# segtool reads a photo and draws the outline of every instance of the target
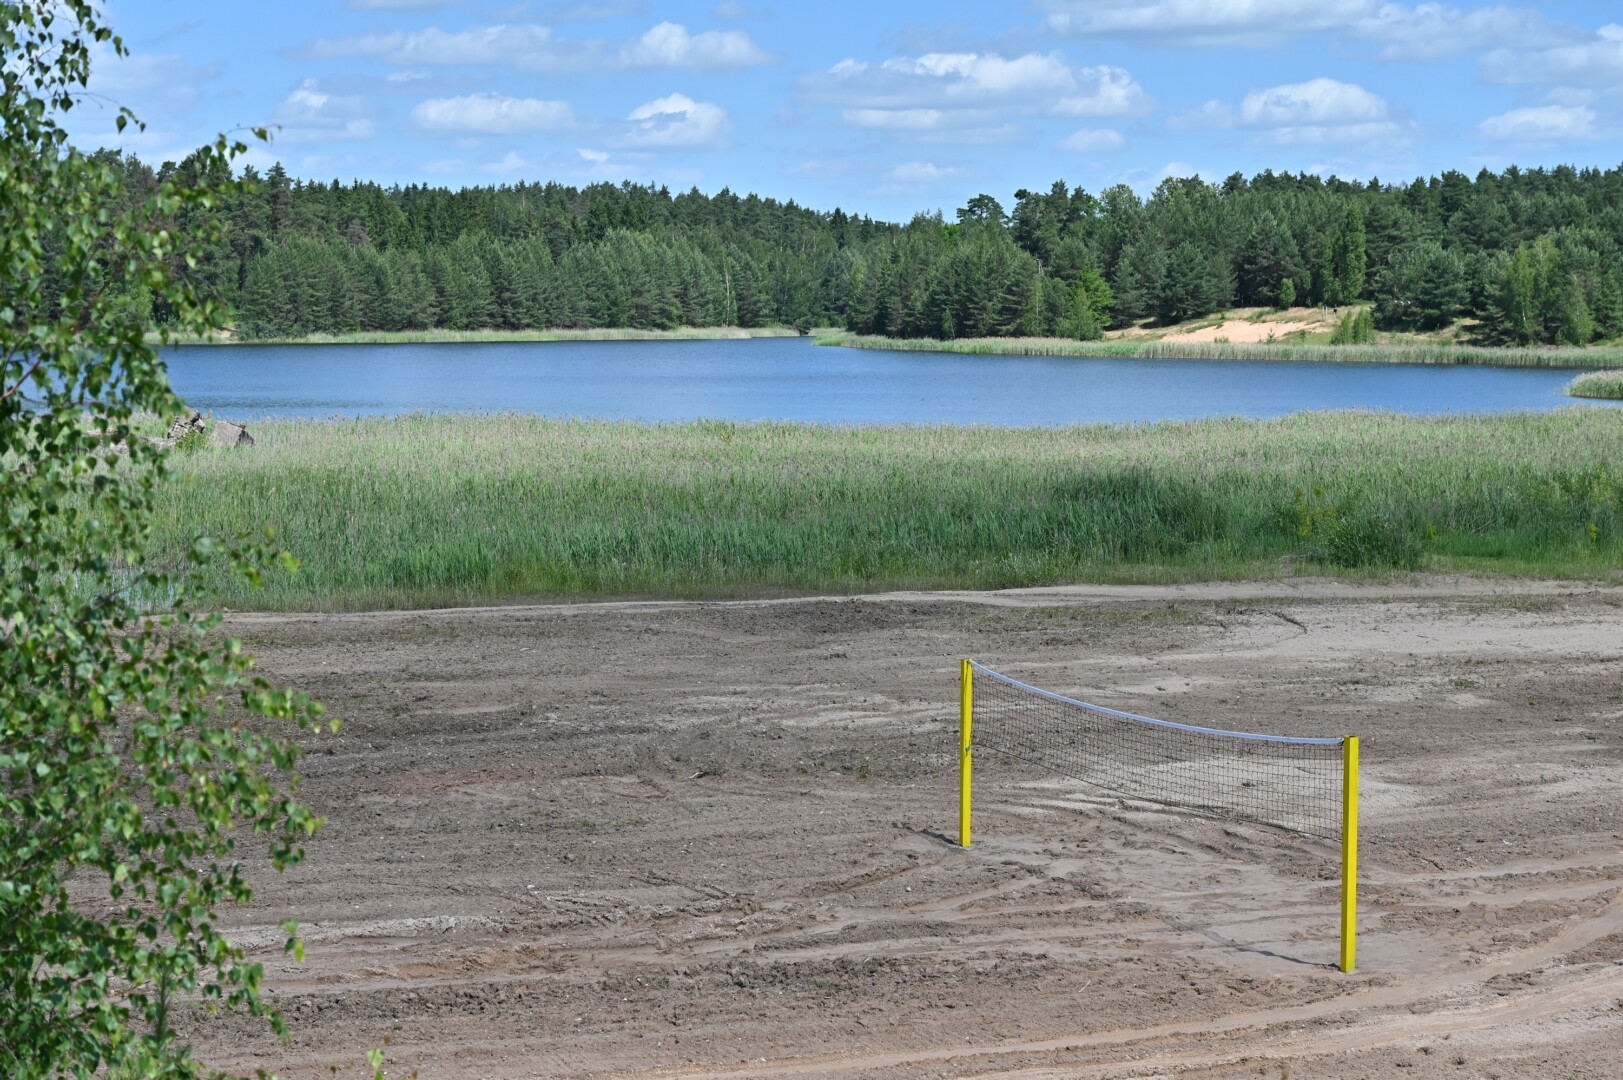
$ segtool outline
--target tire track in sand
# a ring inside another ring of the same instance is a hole
[[[1477,988],[1494,976],[1538,970],[1552,960],[1623,929],[1623,892],[1617,893],[1600,913],[1564,929],[1545,943],[1460,970],[1298,1006],[1240,1013],[1217,1019],[1058,1036],[1043,1039],[977,1043],[930,1050],[884,1052],[652,1070],[634,1075],[655,1078],[710,1076],[773,1077],[839,1075],[949,1062],[961,1065],[985,1058],[982,1075],[1037,1077],[1121,1076],[1123,1067],[1135,1070],[1223,1066],[1244,1058],[1295,1057],[1386,1046],[1423,1036],[1533,1021],[1623,998],[1623,985],[1612,966],[1547,987],[1510,995],[1489,1003],[1440,1008],[1418,1014],[1405,1011],[1363,1018],[1370,1010],[1407,1008],[1435,996]],[[1052,1054],[1085,1055],[1095,1060],[1066,1065],[1063,1069],[997,1071],[995,1060]],[[1242,1046],[1187,1048],[1187,1039],[1208,1042],[1215,1036],[1246,1037]],[[1338,1025],[1303,1034],[1302,1024]]]

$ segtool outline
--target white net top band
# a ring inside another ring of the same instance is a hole
[[[971,667],[978,673],[996,679],[1027,692],[1061,703],[1084,709],[1098,714],[1184,732],[1260,742],[1306,746],[1342,746],[1346,739],[1340,737],[1322,738],[1306,738],[1243,732],[1177,723],[1143,716],[1100,706],[1074,699],[1035,687],[1000,673],[971,660]]]

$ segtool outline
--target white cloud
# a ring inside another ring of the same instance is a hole
[[[1373,13],[1376,5],[1368,0],[1115,0],[1050,0],[1045,24],[1051,32],[1074,36],[1158,37],[1193,45],[1228,43],[1266,44],[1313,32],[1343,29],[1359,18]]]
[[[1213,98],[1200,106],[1174,114],[1168,118],[1168,126],[1175,131],[1192,131],[1226,129],[1235,125],[1234,110],[1226,103]]]
[[[1053,33],[1083,37],[1101,36],[1155,38],[1187,46],[1268,46],[1308,34],[1326,34],[1380,45],[1379,57],[1388,60],[1426,60],[1504,45],[1548,45],[1564,39],[1569,33],[1529,7],[1498,6],[1459,8],[1431,0],[1416,5],[1365,0],[1048,0],[1046,26]]]
[[[1058,54],[1030,53],[1014,57],[968,52],[896,57],[876,65],[853,59],[842,60],[826,71],[802,80],[797,88],[808,101],[838,108],[843,121],[858,128],[896,132],[928,140],[982,143],[1020,138],[1022,129],[1010,122],[1013,117],[1049,114],[1100,118],[1139,115],[1154,108],[1154,103],[1127,71],[1113,67],[1074,67]]]
[[[389,73],[385,78],[388,83],[402,84],[429,78],[429,73],[413,69],[408,69]]]
[[[1111,129],[1082,129],[1061,140],[1060,147],[1067,150],[1086,153],[1105,152],[1121,149],[1125,141],[1120,133]]]
[[[921,141],[963,144],[980,144],[1004,143],[1020,139],[1025,134],[1017,125],[999,122],[997,109],[870,109],[854,108],[842,110],[840,116],[843,122],[852,127],[873,131],[883,131]]]
[[[561,57],[550,30],[546,26],[497,24],[452,33],[433,27],[414,32],[397,31],[340,38],[317,39],[308,46],[308,52],[319,58],[373,57],[404,65],[468,65],[481,66],[502,64],[543,66]]]
[[[93,94],[105,96],[117,104],[135,106],[148,102],[156,102],[170,105],[190,103],[200,97],[202,85],[218,77],[224,68],[221,63],[193,66],[179,53],[131,53],[121,57],[104,43],[92,43],[91,48],[91,76],[88,89]]]
[[[869,193],[876,195],[920,195],[959,175],[961,170],[924,161],[910,161],[895,165],[883,171],[878,184]]]
[[[630,150],[620,155],[592,148],[577,148],[578,159],[573,169],[565,168],[564,173],[586,178],[656,181],[674,186],[684,186],[694,184],[703,178],[703,171],[693,168],[673,166],[668,160],[648,151]]]
[[[657,68],[692,70],[738,69],[768,64],[772,59],[744,31],[707,31],[692,35],[683,25],[662,21],[637,40],[623,47],[619,54],[620,65],[628,69]]]
[[[1623,78],[1623,25],[1609,24],[1597,29],[1589,39],[1573,44],[1534,50],[1501,49],[1484,56],[1479,63],[1479,72],[1489,82],[1516,84],[1563,82],[1609,87]]]
[[[846,109],[841,112],[842,119],[850,126],[880,130],[923,132],[937,130],[950,121],[953,114],[939,109]]]
[[[574,119],[570,105],[566,102],[512,97],[489,93],[482,93],[456,97],[429,99],[420,103],[412,110],[411,119],[416,129],[430,134],[455,136],[531,134],[561,130],[572,126]]]
[[[1569,32],[1552,24],[1535,10],[1499,6],[1465,10],[1431,2],[1411,7],[1393,3],[1382,4],[1378,10],[1354,23],[1350,31],[1357,38],[1383,45],[1378,55],[1383,59],[1424,61],[1511,44],[1523,47],[1558,43],[1570,36]]]
[[[1263,142],[1279,145],[1299,145],[1310,146],[1325,145],[1338,146],[1400,141],[1406,137],[1402,126],[1391,120],[1356,124],[1287,126],[1271,129],[1258,133]]]
[[[1321,77],[1303,83],[1283,85],[1249,94],[1241,101],[1237,116],[1241,125],[1261,130],[1260,137],[1264,142],[1280,145],[1348,145],[1400,139],[1402,127],[1389,118],[1389,107],[1385,99],[1357,85]]]
[[[273,133],[274,141],[282,143],[301,143],[368,139],[375,135],[375,128],[371,120],[362,115],[367,111],[367,103],[360,97],[335,95],[321,88],[318,79],[306,79],[279,104],[276,111],[277,125]]]
[[[413,32],[397,31],[312,41],[304,50],[316,58],[372,57],[403,65],[503,66],[559,72],[648,69],[713,70],[745,68],[773,61],[744,31],[709,31],[693,34],[677,23],[661,22],[636,39],[620,43],[559,38],[547,27],[539,24],[491,25],[450,33],[435,27]]]
[[[353,102],[357,99],[337,99],[332,95],[321,90],[316,79],[307,79],[284,99],[278,111],[280,117],[291,122],[315,122],[329,117],[332,112],[349,110],[342,108],[346,102]]]
[[[1528,141],[1552,141],[1593,137],[1596,112],[1587,106],[1548,105],[1517,109],[1483,120],[1478,129],[1486,136],[1493,139]]]
[[[1058,55],[1029,54],[1011,59],[992,54],[958,53],[934,53],[913,57],[897,57],[876,66],[848,58],[823,73],[801,81],[802,92],[820,103],[867,109],[963,108],[1012,103],[1050,104],[1079,87],[1073,69]]]
[[[1241,127],[1254,131],[1259,141],[1277,145],[1346,145],[1403,140],[1408,129],[1392,117],[1387,100],[1359,86],[1327,78],[1317,78],[1304,82],[1273,87],[1248,93],[1236,109],[1217,99],[1170,117],[1169,125],[1173,130],[1186,131]]]
[[[1248,94],[1242,101],[1239,112],[1240,118],[1247,125],[1276,127],[1309,124],[1342,124],[1380,120],[1386,117],[1389,107],[1384,99],[1356,85],[1321,77],[1301,83],[1287,84]]]
[[[1180,160],[1175,160],[1165,164],[1155,175],[1157,184],[1165,180],[1174,178],[1181,179],[1195,178],[1199,179],[1204,177],[1205,173],[1199,167]]]
[[[949,178],[956,174],[958,170],[925,162],[906,162],[889,169],[888,175],[891,180],[906,184],[932,184]]]
[[[1566,87],[1551,87],[1544,95],[1545,101],[1551,104],[1564,105],[1589,105],[1595,103],[1599,96],[1596,91],[1589,89]]]
[[[1052,110],[1060,115],[1082,117],[1116,117],[1142,115],[1154,109],[1155,103],[1125,69],[1108,66],[1095,66],[1078,69],[1076,75],[1080,93],[1062,98]]]
[[[699,148],[719,145],[732,126],[725,109],[713,103],[697,102],[683,94],[676,93],[640,105],[629,114],[627,129],[618,141],[621,146],[656,148]]]

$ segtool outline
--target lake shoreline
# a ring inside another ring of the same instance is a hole
[[[233,335],[217,335],[205,337],[177,336],[162,344],[169,346],[314,346],[339,345],[529,343],[566,342],[643,342],[714,340],[743,340],[805,336],[791,327],[683,327],[671,330],[643,330],[627,328],[519,330],[452,330],[370,331],[334,335],[322,334],[269,338],[244,338]]]
[[[965,355],[1106,359],[1179,360],[1502,367],[1577,370],[1623,369],[1623,347],[1602,346],[1579,348],[1481,346],[1423,342],[1334,345],[1269,342],[1182,342],[1157,339],[1076,341],[1060,338],[1001,338],[903,339],[856,334],[827,327],[813,331],[816,345],[879,351]],[[643,330],[628,328],[522,330],[432,330],[363,332],[246,339],[234,335],[176,336],[163,344],[170,347],[396,345],[403,344],[512,344],[572,342],[736,341],[804,337],[793,327],[685,327],[669,330]]]
[[[1008,338],[902,339],[820,330],[815,343],[821,346],[900,352],[929,352],[960,355],[1015,356],[1119,360],[1123,359],[1377,364],[1569,369],[1573,370],[1623,368],[1623,347],[1561,348],[1521,348],[1419,343],[1410,344],[1314,345],[1287,343],[1170,342],[1159,340],[1120,340],[1075,341],[1057,338]]]

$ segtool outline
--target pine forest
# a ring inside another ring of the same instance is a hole
[[[261,174],[248,167],[227,202],[174,223],[209,239],[189,274],[228,305],[242,338],[268,339],[364,331],[819,326],[904,338],[1055,336],[1086,340],[1131,323],[1183,321],[1235,306],[1369,305],[1379,329],[1428,333],[1466,321],[1467,340],[1485,344],[1584,344],[1623,335],[1623,170],[1542,169],[1445,175],[1393,184],[1266,172],[1212,184],[1197,178],[1168,178],[1146,199],[1122,184],[1094,194],[1057,181],[1045,190],[1018,190],[1009,204],[982,193],[951,214],[921,213],[903,225],[722,190],[714,195],[638,185],[530,183],[460,189],[294,180],[278,165]],[[137,159],[104,154],[123,168],[132,201],[189,161],[154,170]],[[170,316],[135,286],[126,297],[158,323]]]

